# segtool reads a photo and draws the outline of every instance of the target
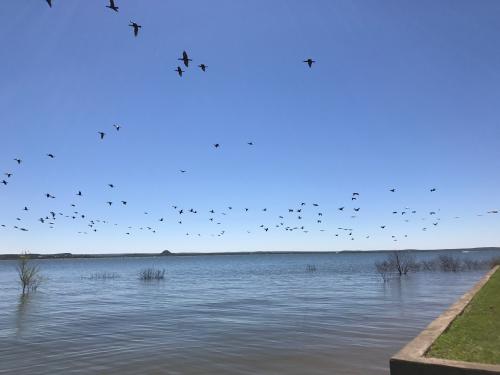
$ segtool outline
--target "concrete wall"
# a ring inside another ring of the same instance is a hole
[[[435,320],[413,340],[409,343],[399,352],[391,358],[390,363],[391,375],[491,375],[493,374],[500,375],[500,365],[491,365],[448,360],[424,357],[425,355],[434,342],[449,326],[458,315],[462,313],[465,308],[470,302],[474,296],[484,285],[494,273],[498,270],[499,266],[496,266],[486,275],[468,292],[464,295],[446,311]]]

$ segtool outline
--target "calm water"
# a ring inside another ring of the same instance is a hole
[[[294,255],[252,255],[60,260],[39,261],[46,280],[38,292],[24,300],[20,299],[13,261],[0,262],[0,373],[27,374],[354,374],[388,374],[388,359],[477,281],[485,272],[442,273],[438,272],[420,273],[384,284],[373,270],[374,260],[386,257],[380,254],[298,254]],[[152,265],[167,268],[167,279],[162,282],[140,282],[137,277],[138,270]],[[100,271],[118,272],[121,277],[114,280],[90,280],[81,278]],[[462,255],[489,258],[500,253],[482,252]],[[307,264],[316,264],[317,272],[306,272]]]

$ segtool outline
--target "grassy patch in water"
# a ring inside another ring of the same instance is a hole
[[[427,355],[429,357],[490,364],[500,364],[500,271],[497,270],[479,292],[474,297],[463,313],[456,318],[445,332],[435,341]]]
[[[152,267],[141,270],[139,273],[139,279],[145,281],[159,280],[163,280],[165,277],[165,269],[159,269]]]

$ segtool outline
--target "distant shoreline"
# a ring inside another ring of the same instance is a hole
[[[321,254],[346,254],[369,253],[387,253],[395,250],[353,250],[331,251],[261,251],[235,252],[185,253],[176,253],[166,250],[159,253],[133,253],[99,254],[76,254],[68,253],[40,254],[34,253],[30,254],[30,258],[35,259],[89,259],[112,258],[131,258],[154,257],[189,256],[216,256],[245,255],[278,255]],[[466,251],[474,251],[495,250],[500,251],[500,247],[479,247],[475,248],[436,249],[427,250],[415,249],[406,249],[401,251],[424,252],[451,251],[461,252]],[[0,254],[0,260],[14,260],[19,259],[20,254]]]

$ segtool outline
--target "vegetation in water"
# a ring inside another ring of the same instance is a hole
[[[146,268],[140,271],[139,274],[139,279],[145,281],[159,280],[163,280],[165,277],[165,269],[159,269],[152,267],[148,268]]]
[[[22,290],[22,296],[26,295],[37,290],[42,280],[39,269],[38,265],[34,264],[30,256],[29,252],[23,252],[20,256],[18,260],[17,268],[17,272],[21,286]]]

